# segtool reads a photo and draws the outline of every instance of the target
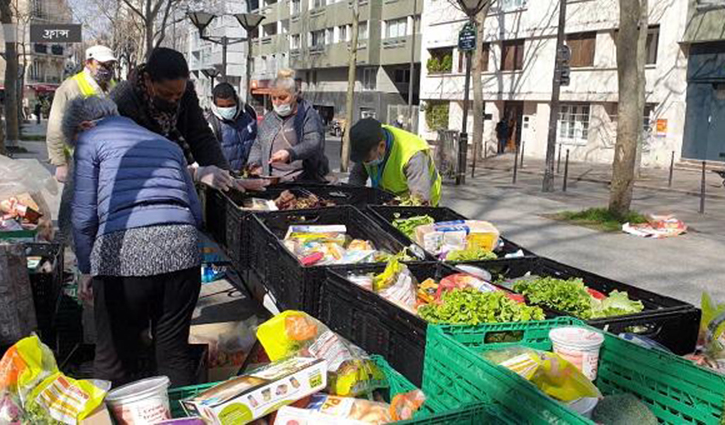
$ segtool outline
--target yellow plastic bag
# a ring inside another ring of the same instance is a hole
[[[601,394],[595,385],[580,371],[573,364],[554,353],[536,350],[521,346],[517,346],[506,349],[486,351],[483,355],[489,361],[511,370],[532,383],[549,396],[565,402],[569,402],[585,397],[601,397]]]
[[[327,360],[328,370],[328,392],[333,395],[346,396],[354,396],[366,393],[383,386],[384,375],[364,351],[332,331],[316,319],[303,312],[289,310],[276,316],[259,326],[257,330],[257,338],[264,348],[270,360],[275,361],[294,355],[309,356]]]
[[[59,372],[53,355],[49,348],[40,342],[37,336],[34,335],[21,340],[8,350],[0,362],[0,423],[12,423],[53,424],[63,423],[73,425],[90,414],[102,403],[110,384],[105,381],[96,381],[74,380]]]

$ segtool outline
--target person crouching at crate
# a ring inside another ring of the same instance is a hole
[[[71,204],[78,265],[82,275],[79,286],[81,297],[93,297],[97,335],[95,355],[95,378],[110,380],[116,387],[132,380],[142,352],[141,332],[151,323],[158,373],[169,377],[173,387],[194,384],[193,362],[188,343],[191,318],[201,287],[199,240],[197,229],[201,222],[201,210],[184,154],[179,145],[138,125],[128,118],[120,117],[113,101],[97,97],[71,100],[63,122],[63,130],[75,146],[75,174],[76,190]]]

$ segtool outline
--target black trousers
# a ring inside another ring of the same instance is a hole
[[[172,387],[194,384],[195,367],[188,345],[189,330],[193,312],[198,299],[201,286],[200,267],[196,267],[181,271],[149,277],[114,277],[98,276],[93,282],[96,331],[95,378],[112,381],[115,387],[130,382],[138,372],[139,358],[148,348],[144,347],[141,337],[142,332],[151,325],[157,372],[170,378]]]

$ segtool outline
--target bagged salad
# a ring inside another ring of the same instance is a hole
[[[54,356],[48,347],[41,343],[37,336],[33,335],[19,341],[7,351],[0,362],[0,424],[19,424],[48,425],[65,424],[74,425],[89,415],[102,403],[107,392],[110,388],[110,382],[101,381],[76,380],[63,375],[58,369]]]
[[[365,351],[333,332],[321,322],[304,312],[289,310],[274,317],[261,325],[257,330],[257,337],[271,360],[274,361],[294,355],[311,356],[328,361],[328,392],[333,395],[344,396],[354,396],[368,393],[384,385],[384,376]]]

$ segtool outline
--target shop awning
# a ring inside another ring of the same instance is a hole
[[[55,92],[58,87],[58,85],[48,84],[37,84],[29,86],[38,93],[40,93]]]

